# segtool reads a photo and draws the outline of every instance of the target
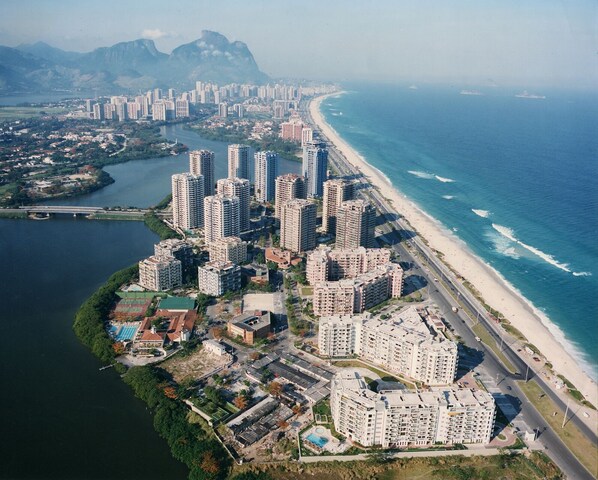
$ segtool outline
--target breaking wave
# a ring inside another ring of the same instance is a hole
[[[521,241],[516,238],[513,230],[507,227],[506,227],[492,223],[492,227],[501,234],[513,242],[519,245],[537,256],[546,262],[568,273],[573,273],[569,267],[569,264],[563,263],[556,260],[553,256],[542,251],[535,247],[528,245]]]
[[[479,216],[480,217],[484,218],[488,218],[490,215],[492,213],[486,210],[478,209],[472,209],[472,212]]]
[[[443,183],[452,183],[456,181],[454,180],[449,178],[443,177],[436,175],[433,176],[439,181]]]
[[[408,173],[415,176],[419,178],[426,179],[434,179],[435,177],[434,175],[429,173],[418,171],[409,170]]]

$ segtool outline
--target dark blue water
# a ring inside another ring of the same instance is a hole
[[[47,203],[58,205],[79,205],[104,207],[111,206],[132,206],[141,208],[154,205],[171,192],[171,176],[176,173],[184,172],[189,170],[189,161],[188,152],[180,155],[132,161],[104,168],[116,181],[112,184],[91,194],[65,199],[57,199]],[[207,149],[215,152],[215,179],[226,178],[228,166],[227,155],[228,144],[224,142],[209,140],[203,138],[193,131],[187,130],[180,125],[162,127],[162,134],[171,141],[177,140],[188,146],[190,150]],[[300,173],[302,163],[279,159],[279,174],[292,173]],[[250,172],[253,178],[253,161],[250,160]],[[253,159],[253,150],[250,150],[250,158]]]
[[[15,220],[0,220],[0,317],[3,333],[0,337],[0,378],[2,382],[0,434],[0,479],[140,479],[187,478],[187,467],[172,458],[167,443],[154,432],[151,413],[112,369],[99,371],[101,364],[77,339],[72,330],[73,317],[80,304],[115,271],[130,265],[151,253],[157,238],[142,222],[120,222],[94,221],[59,216],[47,221]]]
[[[112,370],[97,371],[101,365],[75,337],[71,328],[74,315],[80,304],[115,271],[130,265],[151,253],[157,237],[140,222],[95,221],[58,216],[46,221],[0,220],[0,317],[4,331],[0,347],[0,374],[4,387],[0,402],[3,419],[0,423],[0,479],[134,479],[187,478],[187,468],[172,458],[168,446],[153,430],[151,414]],[[103,206],[126,205],[143,207],[155,204],[170,192],[170,175],[188,170],[188,154],[178,156],[135,161],[112,166],[107,169],[115,180],[114,184],[85,196],[59,200],[53,203]],[[202,139],[194,133],[175,126],[165,128],[164,135],[171,140],[177,138],[192,149],[207,148],[216,152],[216,178],[227,176],[227,144]],[[282,160],[280,167],[281,173],[299,171],[301,164]],[[19,101],[33,101],[30,97]]]
[[[425,87],[414,90],[403,87],[379,86],[359,86],[346,95],[330,98],[321,105],[326,120],[374,166],[381,170],[399,189],[468,244],[473,251],[494,268],[560,328],[580,356],[590,364],[595,377],[598,361],[598,182],[598,94],[571,92],[541,92],[547,99],[515,98],[516,91],[489,90],[484,96],[459,95],[459,89]]]

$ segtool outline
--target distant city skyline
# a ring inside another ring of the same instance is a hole
[[[4,0],[0,6],[0,44],[10,46],[41,41],[65,50],[86,51],[140,38],[153,39],[159,50],[168,53],[177,46],[200,38],[202,30],[212,30],[247,44],[262,71],[273,77],[288,77],[338,81],[360,81],[449,82],[465,85],[598,86],[598,22],[598,3],[587,0],[570,1],[536,0],[525,2],[490,0],[482,2],[458,0],[449,4],[436,0],[414,2],[383,0],[375,2],[334,0],[327,2],[307,0],[291,9],[287,3],[268,0],[249,2],[226,0],[219,2],[185,0],[169,5],[155,0],[120,2],[113,0],[79,2],[74,0]]]

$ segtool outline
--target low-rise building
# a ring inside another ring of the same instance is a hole
[[[166,291],[178,286],[182,285],[182,265],[180,261],[172,257],[161,257],[151,256],[139,262],[139,285],[148,290],[155,291]]]
[[[222,356],[226,354],[226,347],[222,344],[215,340],[210,339],[203,341],[202,345],[207,351],[217,356]]]
[[[396,298],[402,296],[403,282],[403,271],[398,264],[388,263],[351,279],[345,279],[334,282],[333,281],[316,283],[313,292],[313,306],[314,314],[318,316],[337,315],[342,315],[354,313],[360,313],[390,298]]]
[[[243,241],[238,237],[234,236],[230,237],[223,237],[209,244],[208,248],[210,261],[232,262],[236,264],[241,264],[247,261],[247,243]]]
[[[433,326],[429,325],[421,312],[412,306],[392,315],[389,319],[383,320],[368,313],[360,315],[350,315],[322,317],[319,323],[318,341],[320,354],[329,357],[344,357],[356,355],[363,359],[381,366],[390,371],[398,373],[428,385],[447,385],[454,382],[458,363],[458,349],[455,342],[447,340],[443,335],[437,334]]]
[[[226,262],[215,261],[208,262],[202,267],[198,267],[198,288],[201,293],[217,297],[223,295],[229,291],[238,291],[241,287],[241,271],[239,266],[231,262]]]
[[[368,389],[365,382],[358,373],[345,371],[334,375],[331,386],[331,410],[335,429],[353,441],[367,447],[378,446],[385,448],[404,448],[410,446],[427,446],[437,444],[455,444],[460,443],[485,444],[489,443],[494,426],[495,414],[495,404],[491,395],[482,390],[448,388],[432,392],[410,392],[402,390],[381,391],[377,393]]]
[[[227,330],[230,335],[240,337],[246,344],[254,344],[257,339],[267,337],[271,330],[271,317],[270,312],[260,311],[256,311],[252,312],[247,312],[237,316],[228,322],[227,326]]]
[[[286,269],[298,264],[301,263],[301,258],[294,255],[289,251],[277,248],[265,248],[265,258],[267,262],[270,261],[276,263],[280,269]]]
[[[269,269],[264,265],[254,264],[250,264],[242,267],[242,274],[246,277],[248,282],[254,283],[260,285],[267,285],[270,280],[269,273]]]

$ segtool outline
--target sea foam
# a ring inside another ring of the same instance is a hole
[[[488,218],[490,215],[492,213],[487,210],[477,209],[472,209],[472,212],[479,216],[480,217],[484,218]]]
[[[516,238],[513,230],[507,227],[499,225],[493,223],[492,226],[494,229],[513,242],[516,243],[550,264],[568,273],[573,273],[569,267],[569,264],[563,263],[558,261],[551,255],[544,252],[537,248],[524,243]]]
[[[454,180],[449,178],[438,176],[440,175],[434,175],[435,178],[439,181],[443,183],[452,183],[456,181]]]
[[[456,198],[452,195],[444,195],[441,197],[447,200],[453,200],[451,199]]]
[[[433,179],[436,177],[432,174],[420,171],[409,170],[408,173],[415,176],[419,178],[426,179]]]
[[[437,175],[433,173],[431,173],[415,170],[409,170],[408,173],[422,179],[435,179],[443,183],[451,183],[455,182],[455,180]]]

